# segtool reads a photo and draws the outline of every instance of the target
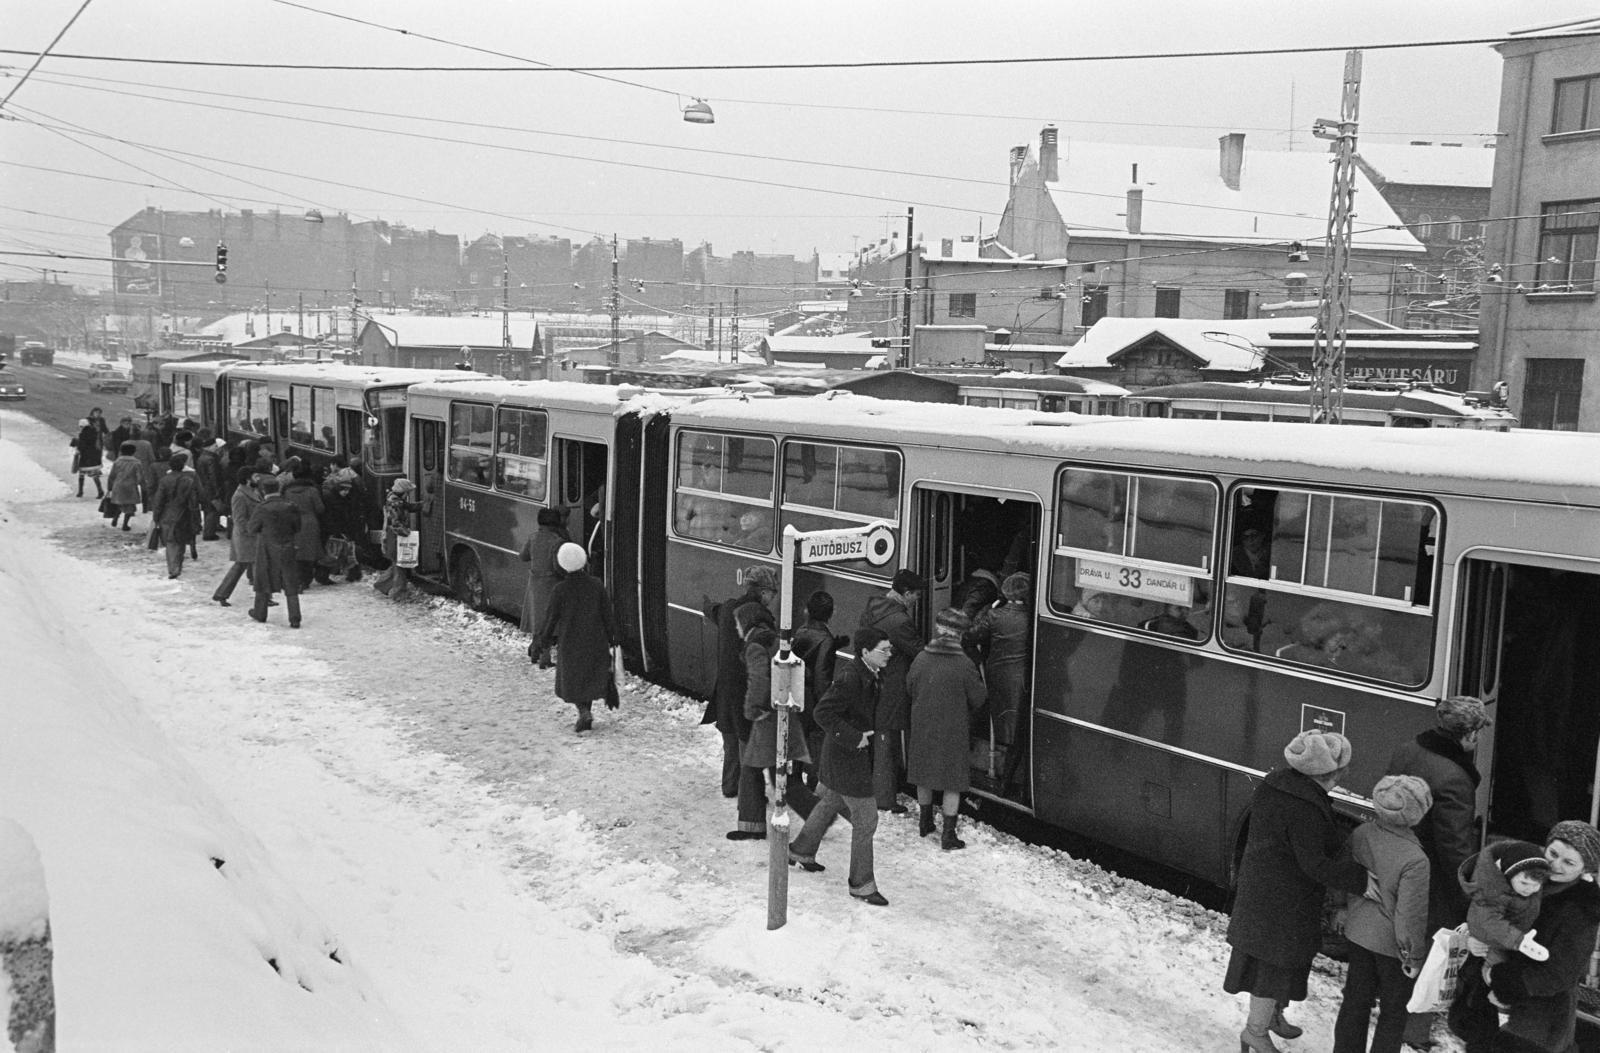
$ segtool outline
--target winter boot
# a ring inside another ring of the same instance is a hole
[[[944,814],[942,817],[943,821],[940,844],[942,850],[956,850],[965,848],[967,844],[956,836],[959,819],[959,815]]]
[[[77,490],[77,496],[81,498],[84,496],[84,476],[80,475],[78,477]]]
[[[919,808],[919,836],[925,837],[935,832],[934,808],[933,804],[921,804]]]
[[[1269,1034],[1270,1027],[1279,1010],[1274,999],[1251,995],[1249,1012],[1244,1030],[1240,1034],[1240,1053],[1282,1053]]]
[[[578,707],[578,714],[575,726],[575,731],[581,733],[591,730],[593,726],[592,712],[590,704],[583,704]]]
[[[1289,1022],[1284,1018],[1283,1013],[1286,1003],[1277,1003],[1276,1008],[1269,1030],[1280,1037],[1291,1040],[1301,1037],[1304,1029]]]

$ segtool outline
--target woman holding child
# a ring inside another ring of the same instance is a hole
[[[1449,1015],[1449,1027],[1465,1041],[1467,1053],[1572,1053],[1575,1049],[1577,990],[1585,975],[1600,927],[1600,888],[1596,888],[1596,875],[1600,870],[1600,832],[1587,822],[1568,820],[1553,825],[1544,844],[1549,876],[1543,887],[1535,919],[1523,919],[1536,927],[1539,949],[1549,952],[1545,961],[1521,953],[1508,955],[1502,963],[1479,969],[1475,958],[1461,971],[1461,990]],[[1462,866],[1463,884],[1476,888],[1479,860],[1472,859]],[[1510,1017],[1500,1025],[1496,1006],[1506,1007]]]

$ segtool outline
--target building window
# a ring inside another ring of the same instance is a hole
[[[1171,318],[1176,318],[1180,316],[1181,290],[1168,288],[1158,288],[1156,292],[1154,317]]]
[[[1461,241],[1463,237],[1463,222],[1460,216],[1453,215],[1449,217],[1447,229],[1447,239],[1453,241]]]
[[[1250,290],[1231,289],[1225,290],[1224,297],[1223,318],[1227,320],[1250,318]]]
[[[950,317],[962,317],[971,318],[976,316],[977,293],[951,293],[949,297],[948,313]]]
[[[1551,132],[1558,133],[1600,128],[1600,74],[1555,81],[1555,96]]]
[[[1548,286],[1570,291],[1593,291],[1597,250],[1600,246],[1600,198],[1582,201],[1558,202],[1544,206],[1540,237],[1538,278],[1541,288]]]
[[[1420,240],[1425,241],[1429,240],[1434,236],[1431,229],[1433,221],[1431,214],[1427,213],[1419,214],[1415,225],[1416,229],[1416,235]]]
[[[1584,364],[1582,359],[1531,359],[1527,359],[1527,375],[1521,415],[1521,424],[1528,428],[1569,431],[1577,430]]]
[[[1085,327],[1091,326],[1108,315],[1108,289],[1103,286],[1090,286],[1085,288],[1083,299],[1082,320],[1081,324]]]

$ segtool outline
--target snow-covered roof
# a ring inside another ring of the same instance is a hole
[[[823,284],[847,281],[849,273],[855,258],[854,253],[842,252],[818,253],[818,281]]]
[[[1486,190],[1491,187],[1495,150],[1472,146],[1452,147],[1373,144],[1360,146],[1359,155],[1385,182],[1411,185],[1478,188]],[[1366,205],[1363,201],[1362,210],[1365,221]]]
[[[404,315],[383,315],[370,321],[381,330],[393,330],[393,335],[385,331],[385,337],[403,347],[498,347],[503,344],[502,319],[499,314],[478,316]],[[537,327],[535,319],[512,316],[509,321],[512,347],[528,349],[532,346]]]
[[[283,332],[287,329],[294,332],[299,332],[302,316],[307,338],[321,338],[333,332],[336,324],[326,312],[306,312],[303,316],[295,312],[273,311],[270,315],[272,326],[268,326],[269,316],[266,312],[244,312],[223,317],[198,329],[190,335],[203,339],[221,340],[231,344],[237,344]]]
[[[1246,319],[1234,320],[1106,317],[1095,323],[1078,343],[1068,348],[1055,364],[1063,370],[1110,367],[1110,357],[1152,334],[1159,334],[1207,363],[1208,369],[1246,372],[1259,367],[1261,358],[1246,345],[1265,346],[1274,332],[1309,330],[1316,323],[1314,318]],[[1206,337],[1207,333],[1226,334],[1233,342]]]
[[[1280,244],[1293,241],[1319,242],[1325,237],[1332,172],[1330,154],[1244,149],[1239,190],[1230,189],[1220,176],[1218,149],[1085,142],[1063,138],[1059,144],[1058,180],[1044,184],[1069,231],[1093,238]],[[1425,247],[1412,235],[1359,169],[1354,175],[1360,214],[1353,243],[1357,248],[1425,252]],[[1141,235],[1127,233],[1126,197],[1133,165],[1138,165],[1138,186],[1144,190]],[[1037,142],[1030,146],[1030,162],[1037,164]]]
[[[872,350],[868,333],[853,333],[827,337],[799,336],[768,336],[763,339],[774,354],[868,353]]]

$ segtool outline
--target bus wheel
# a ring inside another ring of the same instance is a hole
[[[456,557],[452,579],[456,596],[464,604],[475,611],[483,611],[486,607],[486,593],[484,580],[480,565],[475,555],[469,551],[464,551]]]

